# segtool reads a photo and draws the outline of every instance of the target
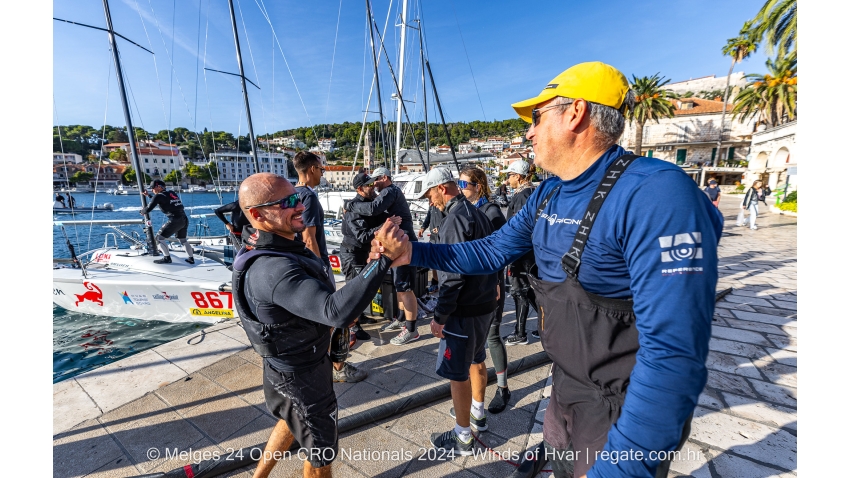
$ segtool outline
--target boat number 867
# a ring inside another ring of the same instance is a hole
[[[232,309],[232,294],[229,292],[218,292],[210,291],[205,294],[200,292],[192,292],[191,295],[195,302],[195,305],[199,308],[212,308],[219,309],[223,308]],[[220,298],[226,298],[227,303],[226,307]]]

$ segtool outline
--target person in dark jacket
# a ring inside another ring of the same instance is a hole
[[[275,350],[263,356],[263,388],[267,409],[278,419],[255,471],[254,477],[267,477],[283,453],[297,440],[302,449],[308,450],[304,464],[304,476],[331,477],[331,464],[338,452],[337,403],[332,381],[333,370],[328,353],[331,337],[331,327],[340,328],[348,326],[375,294],[392,261],[390,256],[373,262],[337,292],[326,270],[326,264],[294,236],[305,228],[302,216],[305,209],[294,187],[286,178],[270,173],[257,173],[248,177],[239,188],[240,204],[255,231],[245,240],[255,245],[251,253],[266,252],[240,267],[240,255],[236,258],[233,283],[237,309],[243,321],[251,320],[250,330],[263,332],[248,335],[255,350]]]
[[[530,251],[509,266],[511,293],[516,309],[516,323],[514,333],[505,337],[505,343],[510,346],[528,343],[526,332],[526,322],[531,307],[538,312],[535,293],[530,284],[528,274],[535,261],[534,252]],[[531,176],[529,164],[523,160],[516,160],[507,169],[507,180],[514,192],[507,209],[507,219],[509,220],[523,208],[531,195],[534,189],[530,181]],[[539,334],[535,331],[531,334],[539,338]]]
[[[153,262],[159,264],[170,264],[172,260],[166,239],[175,234],[189,257],[184,260],[190,264],[194,264],[193,249],[187,239],[189,221],[180,198],[174,191],[166,190],[164,181],[157,179],[151,182],[150,187],[153,192],[153,198],[146,208],[140,211],[141,215],[149,214],[157,205],[168,218],[168,220],[157,233],[156,238],[164,257]],[[146,196],[151,197],[150,191],[142,191]]]
[[[375,178],[375,186],[379,194],[372,202],[348,202],[343,208],[365,216],[372,216],[385,212],[392,216],[396,216],[401,218],[400,228],[412,239],[416,236],[408,203],[401,189],[392,184],[390,172],[387,168],[380,167],[374,170],[371,176]],[[415,294],[412,289],[416,268],[412,266],[403,266],[394,269],[395,274],[394,281],[399,303],[399,310],[403,311],[404,320],[394,320],[382,329],[389,331],[400,330],[399,335],[391,340],[391,344],[400,346],[418,339],[420,335],[416,331],[416,323],[418,311],[418,304]]]
[[[371,242],[375,232],[389,216],[385,213],[372,216],[364,216],[347,210],[343,217],[341,228],[343,237],[339,254],[342,272],[347,280],[353,279],[366,265]],[[352,202],[370,202],[375,198],[374,187],[374,179],[365,173],[359,173],[352,179],[352,185],[357,193]],[[371,337],[356,323],[352,329],[353,334],[364,334],[356,337],[361,340],[367,340]],[[359,324],[375,323],[376,321],[361,312],[357,322]]]
[[[244,226],[250,226],[250,223],[239,206],[238,198],[236,201],[224,205],[214,210],[215,215],[225,224],[225,228],[231,233],[234,240],[234,245],[237,249],[241,247],[241,239]],[[230,213],[230,220],[224,215]]]
[[[498,414],[505,409],[510,399],[511,394],[507,382],[507,352],[500,332],[505,301],[505,281],[504,270],[498,270],[497,296],[498,304],[494,319],[491,324],[487,338],[487,347],[490,352],[496,373],[497,385],[496,392],[488,407],[489,413]],[[494,232],[501,228],[507,221],[499,206],[486,199],[491,195],[486,173],[478,167],[469,167],[461,171],[458,186],[468,201],[477,207],[485,214],[492,224]]]
[[[451,393],[454,406],[450,412],[456,420],[455,428],[446,432],[432,434],[431,443],[437,448],[463,455],[471,455],[473,447],[471,427],[478,431],[487,430],[487,421],[483,403],[487,381],[485,344],[497,307],[497,274],[469,275],[439,271],[440,287],[431,327],[433,335],[441,339],[437,359],[437,374],[451,381]],[[430,203],[446,213],[440,228],[439,244],[455,244],[486,237],[494,231],[490,220],[461,194],[450,171],[444,168],[433,168],[426,176],[422,198],[428,197]]]
[[[756,222],[759,212],[759,202],[764,202],[766,205],[766,197],[768,193],[762,188],[763,182],[757,179],[745,195],[741,205],[741,210],[739,213],[736,223],[739,227],[749,225],[751,230],[757,230]],[[745,218],[745,211],[749,211],[749,217]]]
[[[443,217],[443,213],[438,208],[429,205],[428,213],[426,215],[417,234],[419,238],[423,237],[425,230],[430,229],[429,242],[432,243],[437,243],[439,235],[439,227]],[[431,272],[432,276],[429,291],[436,291],[438,287],[438,275],[437,271],[432,269]]]

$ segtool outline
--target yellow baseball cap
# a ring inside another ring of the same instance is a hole
[[[521,118],[528,123],[532,122],[532,110],[539,104],[559,96],[576,99],[580,99],[620,109],[629,89],[628,79],[617,69],[601,62],[586,62],[572,66],[554,78],[549,83],[538,96],[527,100],[512,104],[512,106]]]

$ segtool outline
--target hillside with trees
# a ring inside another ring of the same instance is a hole
[[[221,149],[239,150],[246,153],[250,150],[247,136],[235,136],[230,132],[204,130],[196,133],[182,126],[171,130],[164,130],[154,133],[136,127],[137,138],[141,140],[161,140],[178,145],[186,158],[199,158]],[[128,142],[126,128],[107,125],[101,128],[82,125],[53,126],[53,151],[76,153],[91,160],[97,159],[89,153],[93,150],[101,149],[101,144]],[[268,139],[293,136],[307,144],[307,149],[318,144],[317,137],[336,139],[336,151],[327,155],[329,161],[353,159],[363,123],[344,122],[331,124],[322,124],[279,131],[269,135],[261,135],[259,139]],[[500,136],[508,138],[524,134],[528,125],[519,118],[506,120],[459,122],[447,124],[454,146],[473,138],[485,139],[489,136]],[[441,123],[429,123],[429,138],[432,146],[449,143]],[[378,157],[383,158],[383,150],[378,121],[366,123]],[[425,145],[425,122],[419,122],[412,125],[416,141],[422,149]],[[394,150],[392,144],[395,140],[395,122],[385,123],[388,151]],[[403,147],[415,148],[409,128],[405,127],[402,142]],[[113,159],[122,160],[121,153],[117,153]],[[358,158],[362,158],[362,147]]]

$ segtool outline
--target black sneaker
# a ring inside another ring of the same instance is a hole
[[[506,408],[511,397],[511,391],[506,387],[501,387],[497,386],[496,393],[489,405],[487,410],[491,413],[496,414],[500,413]]]
[[[486,417],[486,415],[479,419],[475,418],[470,411],[470,425],[473,430],[480,432],[486,431],[488,428]],[[453,406],[450,410],[451,417],[456,419],[456,415]]]
[[[371,335],[361,328],[359,325],[356,324],[350,328],[350,333],[355,336],[359,340],[367,340],[371,339]]]
[[[540,339],[540,334],[538,330],[536,330],[531,332],[532,337],[537,338],[535,339]]]
[[[504,337],[505,345],[510,346],[525,344],[528,344],[528,340],[526,335],[521,336],[514,333]]]
[[[448,450],[451,455],[456,454],[462,456],[468,456],[473,454],[474,439],[471,436],[468,442],[461,441],[454,429],[448,431],[443,433],[433,433],[430,440],[433,446],[438,449]]]
[[[172,260],[170,256],[166,256],[162,258],[157,260],[154,260],[153,263],[158,264],[168,264],[172,263]]]
[[[184,261],[190,264],[194,264],[195,262],[194,258],[188,258]]]
[[[361,315],[358,319],[358,323],[363,324],[372,324],[377,323],[377,320],[373,318],[369,317],[364,314],[365,315]]]

